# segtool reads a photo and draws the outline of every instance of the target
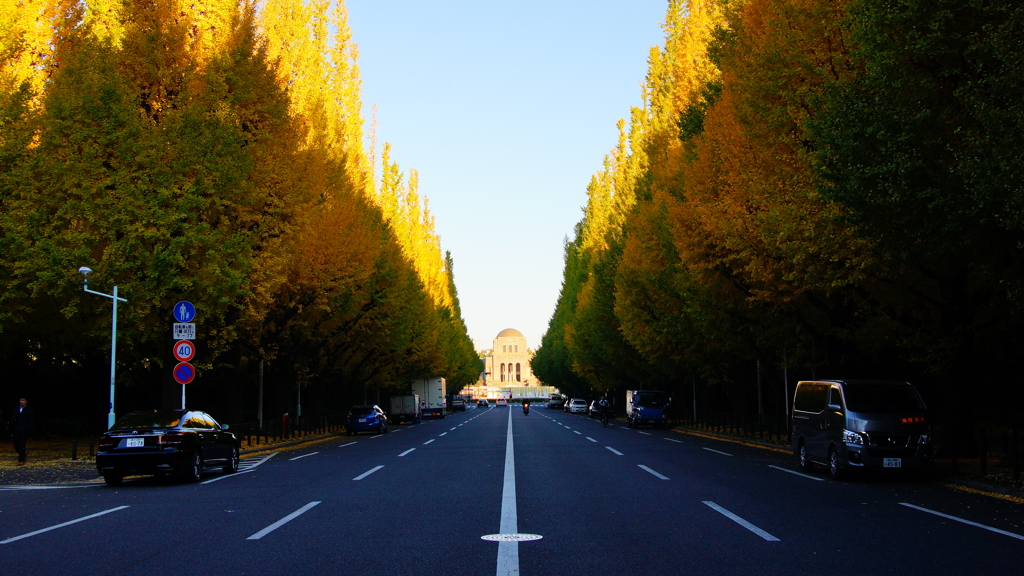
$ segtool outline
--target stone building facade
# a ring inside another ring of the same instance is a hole
[[[492,354],[485,358],[485,371],[489,373],[487,377],[487,384],[491,386],[511,385],[525,386],[538,384],[533,377],[530,367],[530,359],[525,336],[517,330],[509,328],[501,331],[495,338],[493,344]]]

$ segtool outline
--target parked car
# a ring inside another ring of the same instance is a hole
[[[563,403],[562,408],[563,412],[570,412],[571,403],[571,399],[566,398]]]
[[[550,409],[562,409],[565,404],[565,399],[559,395],[552,395],[551,399],[548,401],[547,406]]]
[[[587,402],[583,399],[577,398],[571,399],[569,411],[571,413],[580,413],[584,414],[587,413],[588,407]]]
[[[507,407],[507,401],[503,398],[498,398],[495,403],[496,407]]]
[[[793,426],[792,435],[793,449],[802,470],[810,471],[816,462],[825,465],[836,480],[848,471],[869,468],[888,470],[919,470],[930,466],[932,461],[931,429],[926,406],[915,388],[907,382],[883,381],[829,381],[799,381],[795,390],[792,417]]]
[[[588,410],[588,414],[590,418],[601,418],[601,413],[600,400],[593,400],[589,405]]]
[[[226,474],[238,471],[240,443],[233,433],[227,431],[228,425],[221,425],[209,415],[200,411],[174,410],[153,410],[127,413],[99,438],[96,459],[97,470],[108,485],[119,485],[127,475],[147,475],[176,474],[184,480],[194,482],[199,481],[205,467],[220,466]]]
[[[482,398],[477,400],[477,406],[481,408],[488,408],[489,406],[489,401],[486,399]]]
[[[364,431],[368,432],[385,433],[388,431],[387,424],[387,418],[382,409],[376,405],[357,405],[352,408],[348,414],[346,424],[346,432],[349,435]]]

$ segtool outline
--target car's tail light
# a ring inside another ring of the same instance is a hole
[[[159,447],[170,446],[175,446],[181,443],[184,436],[184,433],[168,433],[157,436],[157,443]]]
[[[119,439],[114,437],[106,436],[101,436],[98,442],[98,446],[101,448],[105,448],[115,447],[119,444]]]

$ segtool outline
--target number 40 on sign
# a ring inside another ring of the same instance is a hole
[[[180,362],[189,362],[195,355],[196,349],[192,342],[188,340],[181,340],[176,342],[173,349],[174,357]]]

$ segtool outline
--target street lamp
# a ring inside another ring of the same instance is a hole
[[[116,343],[117,321],[117,301],[126,302],[128,300],[118,297],[118,290],[116,284],[113,288],[113,294],[110,295],[88,289],[88,276],[92,271],[90,268],[82,266],[77,271],[83,275],[83,288],[85,292],[96,295],[112,299],[113,306],[112,325],[110,376],[110,392],[108,422],[108,429],[112,427],[115,423],[114,402],[114,388],[116,363]]]

